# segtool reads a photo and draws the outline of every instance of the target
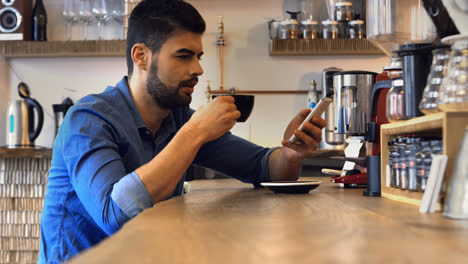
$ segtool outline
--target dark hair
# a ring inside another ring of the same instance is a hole
[[[153,53],[159,51],[161,47],[176,30],[185,30],[193,33],[204,34],[206,27],[205,22],[197,10],[191,5],[181,0],[143,0],[132,10],[128,23],[126,55],[128,71],[128,76],[131,77],[133,70],[133,61],[131,55],[131,50],[135,43],[141,43],[150,48]]]

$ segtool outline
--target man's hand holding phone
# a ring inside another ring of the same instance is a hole
[[[326,126],[326,121],[320,117],[321,115],[327,108],[332,101],[330,98],[322,98],[316,106],[312,109],[304,109],[292,120],[286,129],[282,143],[283,146],[295,150],[296,154],[300,154],[301,158],[303,158],[309,155],[318,148],[318,145],[321,140],[321,129]]]

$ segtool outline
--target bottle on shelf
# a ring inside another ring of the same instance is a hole
[[[36,0],[33,10],[33,21],[32,19],[33,28],[32,26],[33,32],[33,38],[31,38],[35,41],[46,41],[47,39],[47,16],[45,8],[43,2],[43,0]]]
[[[316,105],[318,101],[318,93],[316,88],[316,84],[315,80],[312,80],[310,84],[310,88],[308,92],[307,103],[307,107],[310,108],[314,108]]]

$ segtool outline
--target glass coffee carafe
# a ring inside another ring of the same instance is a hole
[[[446,74],[446,66],[449,56],[450,52],[450,48],[441,48],[433,51],[433,59],[431,67],[431,70],[427,79],[426,86],[423,93],[423,97],[419,105],[420,111],[426,114],[434,113],[440,111],[438,107],[439,103],[440,93],[440,87],[442,83],[443,79]]]
[[[450,44],[452,45],[452,51],[448,59],[447,68],[447,73],[441,84],[439,107],[442,110],[468,110],[468,35],[455,35],[443,39],[443,43]]]
[[[387,95],[386,112],[387,118],[389,122],[394,122],[407,119],[405,113],[405,101],[402,71],[392,71],[394,72],[389,72],[389,76],[392,82],[392,86]]]

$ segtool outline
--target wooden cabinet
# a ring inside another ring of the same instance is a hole
[[[388,198],[409,203],[416,205],[420,205],[423,196],[423,192],[417,192],[386,187],[387,176],[386,167],[389,163],[389,153],[387,143],[397,137],[405,135],[428,136],[441,136],[443,143],[443,154],[448,156],[448,162],[443,182],[447,183],[453,173],[455,162],[465,131],[465,129],[468,124],[468,111],[463,112],[443,112],[419,117],[404,121],[381,125],[381,186],[382,196]]]

